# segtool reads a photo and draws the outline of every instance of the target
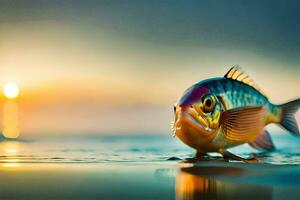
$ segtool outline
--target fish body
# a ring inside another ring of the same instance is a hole
[[[200,152],[224,152],[225,149],[246,143],[248,143],[255,148],[266,150],[273,150],[274,146],[269,135],[263,128],[270,123],[278,123],[293,133],[298,135],[299,131],[293,115],[298,109],[300,104],[300,99],[281,105],[272,104],[247,74],[241,71],[239,67],[235,66],[229,70],[225,76],[220,78],[214,78],[202,81],[195,84],[186,90],[174,106],[175,116],[175,120],[173,130],[175,135],[181,139],[184,143]]]

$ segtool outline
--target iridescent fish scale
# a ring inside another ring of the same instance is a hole
[[[223,94],[224,92],[224,88],[222,83],[220,82],[222,81],[217,81],[217,84],[216,85],[219,92],[219,94]]]
[[[228,109],[240,107],[247,106],[254,106],[259,105],[268,104],[268,102],[267,98],[255,89],[252,87],[241,82],[240,82],[233,80],[225,79],[221,78],[223,79],[216,79],[211,81],[207,83],[207,86],[209,86],[210,92],[214,94],[222,97],[226,106],[227,110]]]

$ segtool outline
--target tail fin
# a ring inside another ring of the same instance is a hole
[[[294,115],[296,113],[300,106],[300,99],[298,99],[281,105],[280,106],[282,110],[281,114],[280,123],[283,127],[292,133],[292,134],[299,135],[299,131],[298,127],[297,122]]]

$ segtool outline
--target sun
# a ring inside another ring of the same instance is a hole
[[[3,92],[4,96],[10,99],[14,99],[14,98],[18,97],[20,89],[19,91],[19,89],[18,85],[16,83],[12,82],[9,82],[5,84],[3,88]]]

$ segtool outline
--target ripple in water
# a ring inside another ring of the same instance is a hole
[[[151,162],[174,161],[192,158],[194,154],[194,150],[186,146],[177,139],[170,136],[83,136],[71,138],[65,137],[56,137],[40,137],[33,140],[16,140],[10,141],[2,140],[0,143],[0,162],[40,163],[91,163],[114,162]],[[261,162],[273,164],[289,164],[300,165],[300,151],[298,147],[300,142],[300,138],[296,138],[285,134],[273,136],[273,140],[277,148],[276,151],[269,153],[262,153],[257,151],[246,145],[231,149],[232,152],[244,157],[254,154]],[[220,160],[220,155],[216,153],[212,153],[210,159]]]

